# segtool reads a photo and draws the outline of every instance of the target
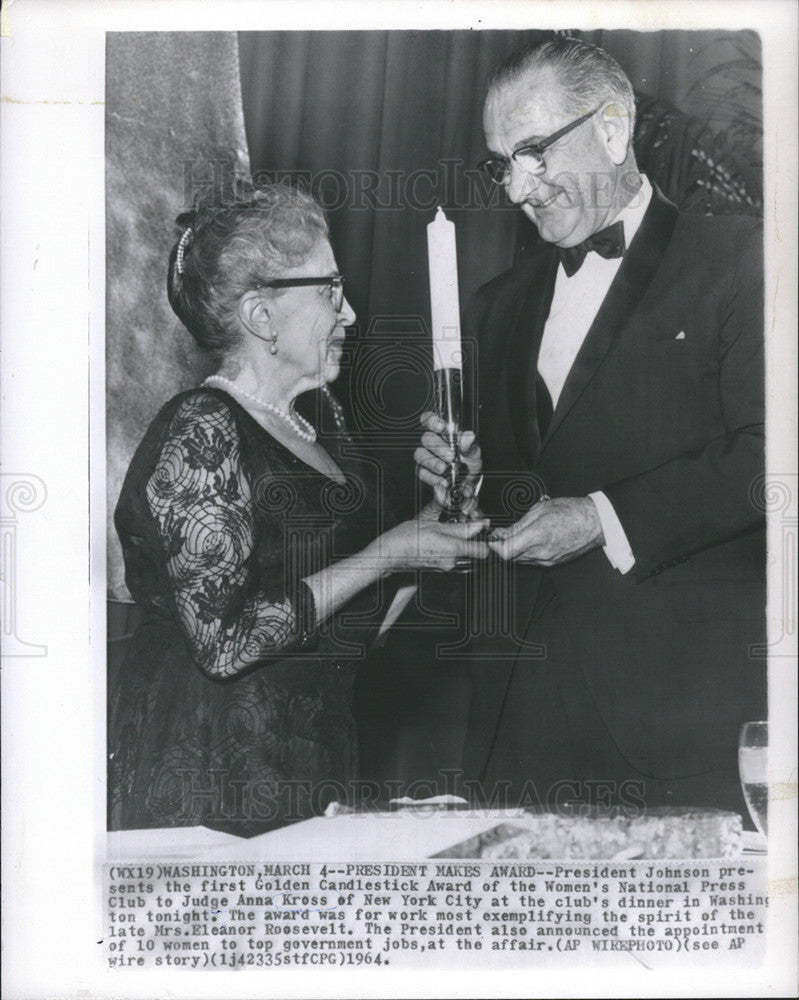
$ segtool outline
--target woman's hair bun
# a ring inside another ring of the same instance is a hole
[[[191,209],[183,212],[177,216],[175,221],[177,226],[184,230],[189,227],[193,228],[195,224],[197,213],[195,209]]]

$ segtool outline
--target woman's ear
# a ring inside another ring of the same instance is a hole
[[[274,339],[271,327],[271,318],[268,298],[259,290],[254,289],[247,292],[240,298],[237,310],[237,317],[244,330],[262,340],[270,341]]]
[[[618,166],[626,161],[632,137],[632,114],[619,103],[611,102],[601,111],[601,127],[606,151],[612,163]]]

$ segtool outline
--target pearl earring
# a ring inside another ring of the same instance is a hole
[[[277,333],[271,339],[271,343],[269,351],[271,355],[277,355]]]

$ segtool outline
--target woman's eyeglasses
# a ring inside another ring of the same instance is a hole
[[[340,312],[343,304],[344,293],[343,288],[345,278],[341,275],[327,276],[321,277],[305,277],[274,279],[258,286],[264,288],[281,288],[315,286],[326,286],[332,303],[336,312]]]
[[[498,185],[502,185],[509,175],[511,160],[515,161],[525,170],[530,173],[541,173],[545,168],[544,152],[547,148],[594,115],[601,108],[597,107],[592,111],[576,119],[546,138],[538,142],[525,145],[515,150],[510,157],[491,157],[481,162],[478,166],[487,173],[491,180]]]

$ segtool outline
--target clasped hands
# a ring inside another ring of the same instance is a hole
[[[488,547],[504,560],[544,566],[553,566],[568,561],[604,544],[604,537],[596,507],[590,497],[558,497],[538,502],[511,525],[494,529],[487,538]],[[420,419],[424,429],[420,445],[414,453],[418,478],[434,489],[434,499],[425,510],[425,516],[433,516],[445,504],[447,484],[445,474],[454,455],[444,436],[445,424],[437,415],[426,411]],[[463,510],[479,519],[477,493],[482,471],[482,456],[473,431],[463,431],[459,439],[461,459],[468,469],[463,489],[469,499]]]

